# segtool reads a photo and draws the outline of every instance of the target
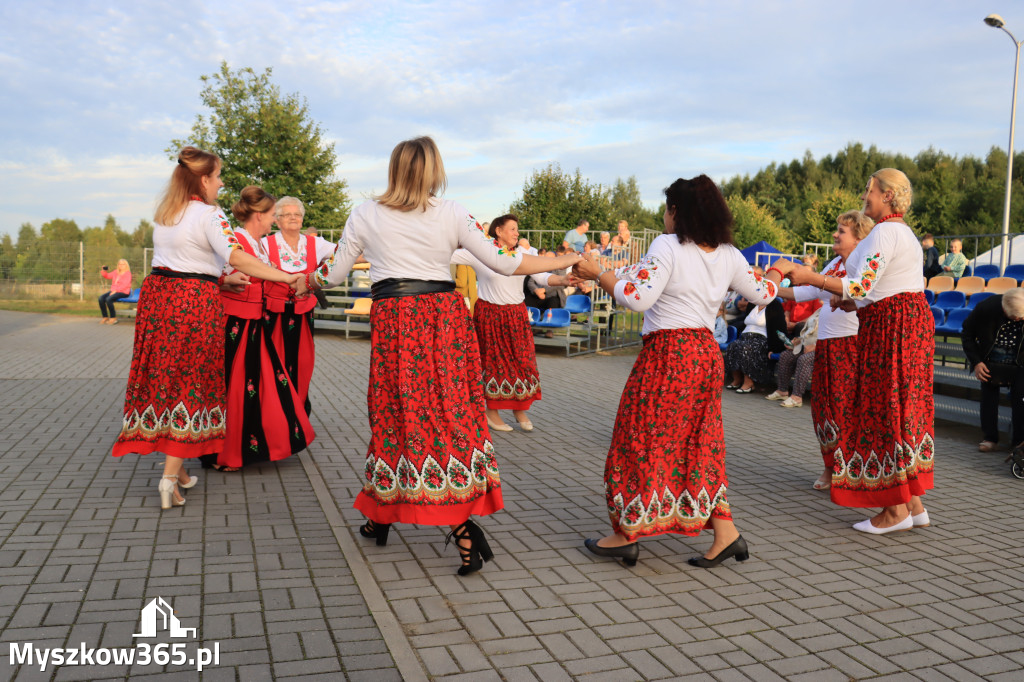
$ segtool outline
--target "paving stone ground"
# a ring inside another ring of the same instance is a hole
[[[320,335],[312,395],[318,439],[303,455],[229,475],[188,467],[201,478],[184,507],[161,512],[156,491],[162,456],[111,458],[108,452],[119,426],[133,325],[102,326],[94,319],[0,312],[0,680],[165,680],[616,680],[1024,680],[1024,607],[1020,586],[1024,553],[1023,482],[1012,477],[1003,452],[978,454],[976,428],[938,426],[936,487],[925,499],[933,527],[885,536],[866,536],[850,529],[866,512],[836,507],[810,486],[822,468],[808,408],[785,410],[755,394],[723,396],[731,499],[737,524],[751,548],[751,560],[706,570],[689,567],[685,559],[705,551],[711,536],[645,539],[636,568],[588,554],[581,541],[608,533],[601,476],[618,400],[634,358],[632,353],[567,359],[547,350],[539,356],[544,398],[532,411],[535,432],[494,433],[507,509],[482,521],[497,556],[480,574],[457,578],[458,554],[437,527],[400,526],[381,549],[354,532],[362,517],[352,509],[369,435],[365,403],[369,341]],[[143,606],[157,596],[171,602],[183,626],[199,628],[187,651],[219,644],[220,662],[199,674],[190,666],[12,666],[9,644],[49,647],[133,647]]]

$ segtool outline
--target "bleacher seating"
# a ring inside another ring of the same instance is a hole
[[[999,266],[992,264],[980,264],[974,270],[974,276],[981,277],[987,282],[992,278],[1000,276]]]
[[[924,292],[927,302],[929,306],[933,305],[935,300],[935,292],[929,289],[925,289]]]
[[[966,303],[966,297],[962,292],[954,291],[943,291],[938,293],[934,305],[948,312],[955,309],[965,307]]]
[[[1003,274],[1004,277],[1010,277],[1016,280],[1020,284],[1024,279],[1024,264],[1012,264],[1007,266]]]
[[[535,324],[540,321],[541,315],[539,308],[527,306],[527,310],[529,318],[531,324]]]
[[[729,324],[727,334],[727,341],[723,344],[719,344],[720,350],[725,351],[731,343],[735,341],[738,335],[737,328]]]
[[[955,284],[953,278],[942,276],[935,276],[928,280],[926,288],[930,289],[937,294],[947,291],[953,291]]]
[[[972,311],[977,305],[977,304],[986,299],[998,295],[992,292],[982,292],[972,295],[969,299],[966,307]]]
[[[954,290],[964,293],[968,298],[977,293],[984,291],[985,287],[985,282],[983,278],[971,276],[965,276],[956,281],[956,285]]]
[[[961,276],[963,277],[968,276],[974,276],[973,269],[970,265],[966,265],[964,270]]]
[[[533,326],[547,328],[561,328],[568,327],[571,323],[571,316],[569,311],[564,308],[552,308],[547,310],[541,315],[541,319],[533,324]]]
[[[134,317],[136,313],[136,306],[138,302],[141,291],[141,288],[133,288],[129,296],[116,301],[116,303],[121,303],[128,304],[129,308],[120,315],[125,317]]]
[[[965,308],[959,308],[950,311],[946,320],[943,324],[936,326],[936,334],[953,335],[960,335],[962,332],[962,326],[964,321],[971,311]]]
[[[1002,294],[1009,290],[1017,287],[1018,285],[1017,281],[1011,277],[996,277],[988,280],[986,287],[986,291],[996,294]]]
[[[945,320],[945,312],[943,309],[933,305],[930,308],[933,315],[936,328],[943,324]]]

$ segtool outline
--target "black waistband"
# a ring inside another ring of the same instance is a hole
[[[200,273],[192,273],[175,271],[164,268],[153,268],[150,274],[163,277],[185,279],[197,279],[217,284],[218,282],[218,277],[211,275]]]
[[[375,283],[371,287],[371,296],[374,301],[391,298],[404,297],[435,293],[440,293],[454,291],[456,285],[451,281],[432,281],[398,278],[388,278]]]

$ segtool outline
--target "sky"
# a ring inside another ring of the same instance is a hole
[[[385,188],[389,151],[401,140],[428,133],[438,142],[450,178],[446,197],[457,200],[483,221],[504,213],[533,172],[553,163],[603,185],[635,175],[647,205],[655,209],[672,180],[705,172],[718,181],[803,157],[834,154],[853,141],[912,156],[930,147],[958,156],[984,157],[992,147],[1008,145],[1015,48],[1008,34],[982,23],[988,13],[1002,14],[1008,29],[1024,39],[1024,11],[1019,1],[903,0],[896,2],[725,0],[574,2],[369,1],[211,2],[151,0],[4,0],[0,13],[0,234],[59,218],[74,219],[80,227],[102,225],[108,213],[128,232],[151,214],[173,166],[165,151],[172,139],[186,138],[197,115],[203,114],[200,76],[216,73],[224,60],[233,68],[273,69],[272,81],[284,92],[302,95],[338,157],[337,176],[345,180],[355,205]]]

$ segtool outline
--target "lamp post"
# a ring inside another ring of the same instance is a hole
[[[1002,233],[1002,244],[1000,260],[1000,275],[1005,271],[1008,260],[1010,209],[1012,178],[1014,140],[1016,100],[1020,52],[1021,44],[1005,26],[1002,17],[996,14],[990,14],[983,20],[987,25],[1001,29],[1014,41],[1016,52],[1013,86],[1007,172]]]

